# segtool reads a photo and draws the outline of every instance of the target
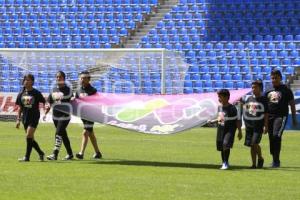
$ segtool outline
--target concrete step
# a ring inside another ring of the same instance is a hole
[[[167,0],[161,5],[157,7],[156,13],[153,13],[153,15],[151,15],[149,20],[144,23],[143,27],[135,32],[135,35],[130,38],[125,45],[125,48],[133,48],[140,42],[141,38],[149,32],[149,30],[155,28],[158,22],[163,19],[166,13],[170,12],[173,6],[177,4],[178,4],[179,1],[177,0]]]
[[[163,14],[161,17],[156,17],[156,16],[151,18],[148,22],[147,20],[147,23],[152,22],[156,22],[161,20],[164,16]]]
[[[127,43],[126,48],[136,48],[136,44],[128,44]]]
[[[293,84],[300,84],[300,80],[294,80]]]
[[[171,3],[167,5],[165,4],[166,5],[161,5],[159,9],[160,10],[170,9],[177,4],[171,4]]]
[[[147,30],[145,29],[150,29],[156,26],[156,24],[152,23],[154,24],[146,25],[143,27],[143,31]]]
[[[137,34],[137,32],[133,37],[132,35],[132,40],[134,40],[145,35],[150,31],[148,29],[147,31],[140,33]]]
[[[140,40],[130,40],[130,42],[129,40],[127,44],[135,44],[139,43]]]
[[[293,84],[295,83],[291,84],[291,87],[296,88],[300,88],[300,84]]]

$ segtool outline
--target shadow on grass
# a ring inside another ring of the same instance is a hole
[[[42,162],[38,161],[30,161],[32,162],[37,163],[70,164],[74,163],[81,164],[89,164],[110,165],[114,165],[135,166],[140,166],[159,167],[163,167],[184,168],[213,169],[214,170],[218,169],[222,166],[216,164],[196,163],[188,163],[172,162],[150,161],[132,160],[116,159],[112,159],[90,160],[82,160],[72,159],[74,160],[65,161],[61,160],[53,161],[46,161]],[[300,172],[300,167],[298,166],[283,166],[279,168],[273,168],[266,166],[262,169],[250,169],[249,166],[231,165],[228,171],[241,171],[245,170],[250,171],[289,171]]]
[[[213,164],[197,163],[189,163],[169,162],[150,161],[130,160],[108,160],[102,159],[104,160],[94,161],[86,161],[81,163],[86,164],[92,164],[111,165],[117,165],[136,166],[141,166],[160,167],[164,167],[183,168],[193,168],[212,169],[219,169],[220,165]],[[250,168],[247,166],[242,166],[235,165],[231,166],[230,165],[230,170],[242,170]]]

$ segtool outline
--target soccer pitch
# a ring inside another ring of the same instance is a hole
[[[266,135],[262,138],[262,149],[265,160],[265,168],[260,170],[247,169],[251,165],[249,149],[244,146],[242,141],[235,140],[235,144],[230,157],[231,169],[226,171],[219,170],[220,164],[220,153],[216,151],[215,142],[216,128],[197,128],[174,135],[147,135],[108,126],[96,127],[95,132],[104,158],[97,161],[90,159],[93,153],[90,142],[86,151],[84,160],[37,162],[37,153],[33,150],[30,163],[20,163],[16,160],[24,155],[25,147],[24,133],[23,129],[18,130],[14,128],[15,123],[8,123],[0,122],[0,159],[0,199],[58,199],[147,199],[228,199],[265,199],[300,199],[300,133],[286,131],[283,140],[283,149],[281,158],[282,167],[278,169],[272,169],[268,167],[271,162],[271,158],[268,151],[268,139]],[[40,145],[47,155],[52,152],[54,140],[54,128],[52,124],[40,124],[36,133],[36,138]],[[74,153],[79,150],[82,127],[76,124],[72,124],[67,128]],[[66,155],[64,147],[61,148],[60,159]]]

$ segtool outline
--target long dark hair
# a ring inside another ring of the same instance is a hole
[[[34,85],[34,75],[29,73],[29,74],[24,75],[22,83],[23,85],[25,81],[28,77],[33,83]]]
[[[22,85],[23,87],[22,92],[24,92],[26,88],[25,89],[24,83],[27,78],[31,80],[32,81],[32,85],[34,85],[34,79],[35,81],[34,75],[29,73],[30,74],[25,74],[22,81]]]

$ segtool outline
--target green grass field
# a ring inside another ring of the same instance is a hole
[[[93,153],[90,142],[85,155],[85,160],[81,161],[76,160],[72,161],[42,162],[37,161],[37,153],[33,151],[30,163],[20,163],[16,160],[24,155],[25,143],[23,129],[16,130],[13,123],[6,123],[0,122],[0,129],[0,199],[23,199],[105,199],[186,199],[244,199],[294,199],[300,199],[300,133],[285,131],[283,143],[282,162],[282,167],[278,169],[267,168],[271,162],[271,158],[268,152],[268,138],[264,136],[262,142],[262,147],[266,168],[259,170],[248,169],[250,162],[249,149],[243,146],[243,141],[236,140],[230,157],[231,169],[227,171],[219,170],[220,164],[220,156],[215,147],[215,128],[196,128],[179,134],[162,136],[141,134],[107,126],[99,127],[95,129],[104,158],[98,161],[89,159]],[[52,124],[40,124],[36,134],[36,138],[43,150],[48,154],[52,152],[54,137],[54,129]],[[82,129],[80,125],[72,124],[68,129],[71,142],[74,152],[78,152],[81,139],[80,133]],[[66,155],[64,146],[60,154],[60,159]]]

